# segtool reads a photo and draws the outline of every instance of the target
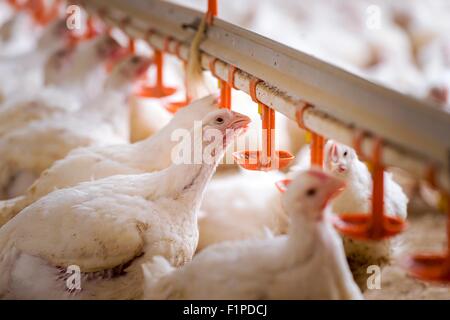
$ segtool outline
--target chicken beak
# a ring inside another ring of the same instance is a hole
[[[122,47],[117,47],[119,48],[114,48],[110,53],[108,58],[116,62],[128,56],[129,54],[128,50],[127,49]]]
[[[287,189],[289,185],[292,181],[291,179],[283,179],[285,180],[277,181],[275,184],[276,188],[282,193],[286,192]]]
[[[324,179],[322,186],[325,192],[324,202],[323,204],[323,208],[325,208],[331,200],[341,193],[345,188],[346,184],[345,181],[339,178],[330,175],[326,175],[326,179]]]
[[[140,66],[136,71],[136,75],[139,80],[140,77],[144,77],[147,71],[151,65],[152,61],[150,60],[148,60],[144,62],[143,61],[142,66]]]
[[[246,129],[251,122],[251,119],[248,117],[242,114],[232,111],[233,119],[230,125],[230,129],[237,130],[242,129]]]

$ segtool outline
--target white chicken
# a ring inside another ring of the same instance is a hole
[[[188,95],[191,100],[195,100],[208,95],[212,92],[207,88],[200,62],[199,47],[204,36],[204,32],[205,24],[199,27],[191,44],[187,65],[184,69],[181,63],[174,57],[164,56],[164,64],[163,73],[165,86],[176,88],[178,89],[174,94],[165,97],[157,98],[143,98],[138,95],[130,101],[131,123],[132,129],[131,141],[135,142],[143,140],[158,131],[169,122],[172,115],[166,108],[171,103],[185,99]],[[183,90],[178,90],[184,84],[188,86]],[[183,76],[183,68],[185,72]]]
[[[13,7],[9,5],[6,1],[0,1],[0,29],[1,31],[1,26],[13,16],[15,11]]]
[[[189,143],[188,154],[195,155],[197,147],[202,147],[203,157],[201,163],[186,163],[174,164],[165,170],[154,173],[110,177],[96,181],[83,183],[73,188],[55,191],[28,207],[0,230],[0,298],[25,298],[124,299],[141,298],[143,291],[142,263],[150,262],[153,256],[162,255],[174,265],[179,266],[191,260],[198,240],[197,214],[204,190],[223,154],[224,146],[234,135],[240,133],[250,120],[245,116],[226,110],[219,110],[207,115],[194,135],[194,144]],[[71,266],[78,266],[82,274],[80,290],[67,287],[67,282],[60,276]],[[221,138],[210,142],[208,131],[221,132]]]
[[[80,101],[89,101],[99,96],[103,90],[103,84],[107,80],[108,74],[104,64],[108,61],[124,55],[125,48],[121,47],[119,43],[108,34],[104,34],[97,37],[92,40],[77,45],[75,50],[71,47],[64,48],[58,51],[48,59],[44,69],[45,83],[46,86],[55,86],[69,94],[79,97]]]
[[[50,58],[52,67],[48,67],[45,74],[52,73],[60,73],[59,69],[64,69],[68,74],[61,74],[56,77],[53,83],[58,85],[43,88],[37,92],[27,93],[25,92],[19,96],[12,97],[2,104],[0,108],[0,137],[11,131],[25,126],[31,122],[47,118],[53,115],[77,111],[87,102],[91,101],[95,98],[100,96],[104,88],[103,86],[107,77],[103,67],[101,63],[122,50],[119,44],[109,36],[103,36],[85,45],[87,50],[78,50],[72,54],[70,49],[63,49]],[[67,59],[63,56],[70,54],[72,59]],[[85,61],[88,56],[93,65]],[[80,65],[75,61],[81,61],[85,63]]]
[[[163,257],[154,258],[153,263],[145,265],[146,286],[144,298],[151,299],[301,299],[362,299],[361,292],[355,284],[346,262],[341,240],[327,219],[331,211],[327,204],[334,194],[344,185],[343,181],[317,170],[311,170],[299,174],[283,196],[283,205],[290,217],[291,223],[288,235],[259,240],[251,240],[222,243],[209,247],[193,258],[192,262],[178,269],[173,269]]]
[[[275,235],[287,233],[288,218],[281,206],[280,194],[275,185],[279,180],[284,179],[284,174],[277,172],[261,172],[243,171],[235,174],[226,174],[214,177],[206,191],[199,218],[199,226],[200,234],[198,252],[213,244],[225,241],[264,238],[268,231]]]
[[[201,121],[208,113],[218,109],[216,95],[211,95],[202,99],[195,101],[189,106],[179,111],[168,125],[155,135],[143,141],[132,144],[122,144],[100,147],[96,146],[76,149],[69,153],[65,158],[55,162],[50,168],[45,171],[23,195],[12,199],[0,202],[0,226],[4,224],[27,206],[40,198],[57,189],[70,187],[82,182],[99,179],[114,175],[135,174],[162,170],[172,165],[171,152],[178,142],[171,138],[176,129],[189,129],[194,125],[194,121]]]
[[[370,214],[371,210],[372,186],[372,177],[366,165],[358,159],[355,151],[350,147],[328,140],[325,156],[325,170],[338,177],[345,179],[347,183],[346,189],[332,201],[333,212],[340,213],[365,213]],[[372,265],[381,265],[387,263],[391,258],[393,242],[389,240],[364,242],[351,239],[343,236],[345,250],[350,266],[356,277],[367,277],[367,266]],[[402,189],[393,179],[391,173],[384,172],[384,184],[385,188],[384,199],[384,210],[387,215],[396,216],[406,220],[408,199]]]
[[[134,56],[127,59],[116,68],[106,83],[105,92],[102,96],[90,103],[90,107],[83,108],[79,111],[67,114],[57,114],[45,119],[33,122],[23,128],[10,132],[0,140],[0,148],[2,155],[0,162],[0,193],[3,198],[11,198],[23,194],[39,175],[43,171],[51,166],[54,161],[64,158],[73,149],[85,146],[101,146],[124,143],[128,141],[129,129],[128,109],[126,100],[131,91],[133,81],[142,76],[150,64],[150,60]]]
[[[421,49],[418,55],[419,62],[424,74],[424,77],[427,81],[426,91],[422,94],[430,100],[437,103],[450,113],[450,100],[449,96],[450,86],[450,37],[448,34],[436,38]]]
[[[333,212],[338,214],[343,213],[365,213],[370,214],[371,210],[372,184],[372,177],[365,163],[359,160],[354,149],[329,139],[324,148],[324,170],[337,177],[344,179],[347,183],[345,190],[338,195],[332,202]],[[396,244],[388,240],[376,242],[365,242],[353,240],[344,236],[343,238],[345,251],[351,268],[358,282],[362,283],[367,276],[366,267],[372,264],[382,265],[389,261]],[[399,184],[394,181],[391,173],[385,172],[384,177],[385,186],[384,205],[385,211],[387,215],[396,216],[406,220],[408,199]],[[310,147],[306,145],[297,156],[297,164],[291,168],[288,177],[295,175],[299,170],[303,170],[310,166]]]
[[[328,172],[347,181],[347,186],[345,190],[332,201],[333,211],[337,213],[348,213],[355,212],[359,213],[370,212],[371,206],[372,184],[372,177],[366,164],[359,160],[355,150],[345,145],[336,142],[332,140],[328,140],[324,148],[324,171]],[[392,174],[385,172],[385,210],[387,214],[401,217],[406,220],[408,199],[399,185],[392,179]],[[291,168],[287,176],[290,177],[295,176],[298,171],[307,169],[310,165],[310,145],[303,147],[296,157],[296,163]]]
[[[32,16],[28,12],[23,11],[14,13],[0,26],[0,60],[6,58],[27,53],[34,49],[39,38],[43,31],[43,28],[36,24]]]
[[[288,219],[281,207],[280,194],[275,185],[279,180],[284,179],[284,174],[277,171],[267,172],[255,172],[234,168],[237,172],[226,172],[222,175],[214,176],[206,192],[199,219],[200,238],[198,247],[199,251],[215,243],[232,240],[256,239],[265,237],[267,231],[275,235],[283,234],[287,232]],[[237,166],[231,164],[233,151],[239,151],[258,148],[258,143],[261,143],[261,117],[258,113],[257,104],[253,102],[247,94],[239,91],[234,91],[232,97],[232,110],[245,113],[253,120],[245,136],[238,138],[232,146],[228,149],[226,154],[227,160],[226,164],[219,167],[221,172]],[[291,149],[290,139],[286,134],[286,126],[290,120],[277,114],[276,123],[277,127],[276,134],[277,139],[276,146],[284,149]]]
[[[13,130],[25,127],[29,123],[46,118],[58,113],[66,113],[76,111],[80,109],[80,101],[74,96],[66,93],[56,88],[44,88],[38,92],[30,94],[26,94],[9,99],[0,105],[0,138]]]
[[[359,160],[354,149],[339,143],[329,140],[327,144],[325,155],[325,171],[342,178],[346,180],[348,184],[346,189],[337,197],[333,201],[333,210],[337,213],[346,213],[357,212],[359,213],[370,212],[371,208],[372,182],[372,177],[367,167],[363,162]],[[399,185],[392,179],[392,174],[385,172],[384,177],[385,188],[384,203],[386,214],[406,219],[408,199]]]
[[[0,65],[0,71],[3,75],[0,79],[0,103],[13,93],[22,94],[24,90],[32,92],[40,88],[43,81],[43,67],[45,62],[51,54],[65,45],[69,39],[70,31],[66,26],[64,19],[59,19],[46,28],[44,33],[40,38],[38,42],[37,47],[33,52],[1,60]]]

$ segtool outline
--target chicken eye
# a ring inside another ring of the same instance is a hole
[[[139,62],[139,58],[137,57],[133,57],[135,58],[132,58],[131,62],[134,64],[138,64]]]
[[[224,119],[221,117],[217,117],[219,118],[216,118],[215,122],[218,124],[223,124],[224,123]]]
[[[315,188],[311,188],[307,190],[306,193],[307,196],[310,197],[315,195],[317,191]]]
[[[348,152],[349,151],[345,151],[343,155],[345,158],[347,156]]]

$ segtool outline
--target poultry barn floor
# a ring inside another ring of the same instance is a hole
[[[431,284],[416,280],[408,276],[404,270],[399,266],[398,259],[409,253],[442,252],[446,243],[446,215],[422,208],[413,207],[408,218],[409,227],[403,234],[398,237],[399,248],[394,254],[392,263],[382,268],[381,279],[381,289],[365,290],[364,295],[366,299],[439,299],[450,300],[450,287],[442,286]],[[365,283],[365,279],[357,277],[356,281],[360,284]]]

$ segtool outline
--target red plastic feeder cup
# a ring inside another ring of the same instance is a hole
[[[381,148],[381,141],[377,140],[375,144],[373,162],[373,171],[372,214],[362,213],[346,213],[336,216],[333,220],[335,228],[344,235],[359,240],[374,240],[376,241],[386,239],[395,236],[404,230],[406,226],[405,221],[401,218],[385,215],[384,210],[384,168],[380,162]]]
[[[185,73],[185,99],[181,101],[172,102],[167,105],[166,108],[169,112],[174,113],[190,104],[191,100],[188,93],[187,84],[186,74],[187,72],[187,62],[182,59],[180,52],[180,50],[181,42],[177,42],[175,49],[175,55],[182,61],[183,61],[183,65]]]
[[[265,150],[259,150],[255,151],[245,150],[245,151],[233,153],[233,157],[239,165],[245,169],[249,170],[258,171],[268,171],[273,170],[282,169],[288,166],[290,162],[294,159],[293,155],[287,151],[275,151],[275,153],[272,157],[268,157],[264,151]]]
[[[247,150],[245,151],[233,153],[233,156],[239,165],[245,169],[250,170],[268,171],[272,170],[285,168],[295,158],[289,151],[279,151],[275,150],[275,142],[273,132],[275,128],[275,111],[257,100],[256,93],[256,85],[262,81],[258,79],[253,79],[250,84],[250,94],[253,100],[258,103],[262,117],[263,141],[263,146],[262,150],[252,151]]]
[[[446,197],[448,214],[447,223],[447,252],[439,254],[418,254],[404,259],[403,265],[408,271],[409,275],[418,279],[426,281],[436,282],[448,285],[450,284],[450,197],[447,193]]]
[[[150,86],[144,85],[138,90],[137,95],[144,98],[160,98],[170,96],[176,92],[176,88],[170,87],[165,86],[163,78],[164,68],[164,54],[161,50],[155,49],[154,58],[154,62],[156,65],[156,82],[154,86]],[[168,51],[169,41],[170,43],[170,38],[166,38],[164,42],[164,51]]]
[[[51,6],[47,7],[45,2],[42,0],[29,0],[28,5],[32,12],[33,17],[35,22],[39,25],[45,26],[57,17],[60,6],[60,0],[54,0]]]

